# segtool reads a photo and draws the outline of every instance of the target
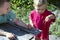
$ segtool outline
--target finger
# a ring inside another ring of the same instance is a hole
[[[13,35],[13,38],[16,38],[16,36],[13,32],[14,37]]]
[[[8,39],[12,40],[16,40],[16,38],[12,37]]]
[[[16,40],[16,37],[14,33],[13,36],[8,39],[12,40]]]
[[[8,38],[11,40],[12,40],[12,38]]]

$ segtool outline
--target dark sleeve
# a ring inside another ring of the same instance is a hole
[[[12,19],[10,20],[14,20],[16,17],[15,13],[11,11],[10,13],[9,11],[9,20]]]

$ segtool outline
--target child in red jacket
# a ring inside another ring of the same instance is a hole
[[[46,9],[47,4],[47,0],[34,0],[34,7],[35,9],[31,11],[30,17],[30,21],[33,26],[37,29],[38,29],[42,30],[41,34],[35,35],[35,40],[49,40],[49,28],[51,23],[55,22],[55,15]]]

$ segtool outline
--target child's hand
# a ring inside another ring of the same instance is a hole
[[[10,33],[6,33],[6,37],[7,37],[11,40],[15,40],[16,38],[16,36],[14,34]]]
[[[49,22],[48,21],[55,18],[55,16],[51,14],[52,15],[48,15],[45,19],[45,22]]]
[[[28,27],[26,28],[32,29],[33,27],[33,26],[29,24],[27,25]]]

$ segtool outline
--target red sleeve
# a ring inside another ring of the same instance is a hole
[[[30,15],[30,19],[33,20],[32,12]]]
[[[56,18],[57,17],[53,14],[54,15],[54,19],[51,19],[52,22],[55,22]]]
[[[54,19],[49,20],[47,23],[47,25],[49,25],[53,23],[54,21],[55,23],[56,18],[55,14],[54,14],[50,12],[49,16],[50,15],[52,15],[50,14],[54,15]]]
[[[35,27],[34,22],[34,13],[32,11],[30,14],[30,19],[32,22]]]
[[[31,12],[30,15],[30,20],[33,21],[33,12]]]
[[[54,19],[51,19],[50,22],[55,22],[56,18],[55,14],[50,12],[49,10],[49,15],[52,15],[50,14],[54,15]]]

